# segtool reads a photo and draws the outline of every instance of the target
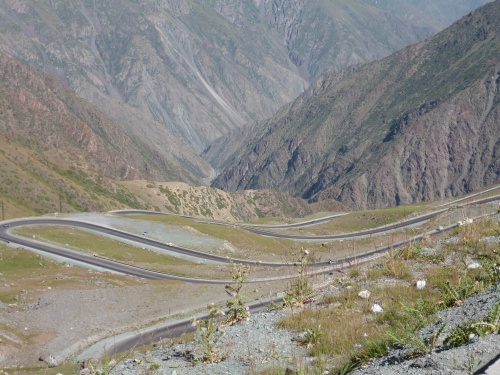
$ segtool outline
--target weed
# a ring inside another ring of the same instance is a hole
[[[349,275],[350,278],[356,278],[360,275],[360,271],[359,268],[354,268],[350,270],[348,275]]]
[[[302,306],[306,302],[310,300],[313,291],[309,284],[307,275],[306,270],[308,262],[309,252],[307,249],[302,248],[298,256],[297,262],[293,263],[297,271],[298,275],[297,279],[291,283],[285,292],[283,298],[285,306],[293,307]]]
[[[98,363],[96,364],[95,365],[91,359],[88,364],[88,368],[90,369],[91,375],[109,375],[113,369],[117,364],[117,362],[106,355],[104,358],[100,359]]]
[[[221,322],[219,316],[223,315],[225,314],[217,309],[214,304],[207,305],[208,315],[206,319],[197,320],[196,318],[193,318],[192,323],[196,328],[195,339],[199,349],[202,353],[202,357],[199,359],[204,363],[217,363],[225,359],[225,356],[220,353],[218,346],[218,342],[224,333],[221,327]]]
[[[397,258],[403,259],[407,261],[416,259],[421,256],[422,251],[420,246],[415,243],[413,243],[408,246],[403,247],[398,250],[397,254]]]
[[[418,331],[427,324],[432,321],[432,316],[437,310],[436,304],[420,298],[413,304],[409,305],[401,304],[402,308],[397,314],[400,314],[395,320],[395,329],[388,333],[389,337],[399,344],[410,347],[410,356],[425,354],[431,352],[435,347],[438,339],[445,327],[443,324],[436,333],[425,339],[418,334]]]
[[[319,326],[311,328],[306,328],[306,329],[303,335],[298,337],[296,341],[303,345],[306,345],[307,349],[311,348],[315,345],[319,343],[320,339],[323,335],[321,331],[321,325],[317,325]]]
[[[484,336],[490,334],[499,332],[500,328],[500,303],[497,303],[488,315],[485,320],[477,322],[478,321],[469,321],[451,330],[445,339],[443,344],[446,349],[454,348],[465,344],[470,341],[471,337],[478,336]]]
[[[150,369],[152,370],[156,370],[160,368],[160,365],[155,363],[153,364],[151,364]]]
[[[468,297],[476,293],[485,289],[483,283],[479,281],[474,280],[470,278],[466,274],[460,278],[457,285],[456,285],[448,281],[444,287],[443,296],[444,300],[443,302],[447,307],[458,306]]]
[[[228,310],[227,315],[226,324],[233,324],[246,318],[249,314],[249,308],[244,305],[243,298],[241,294],[241,291],[245,282],[248,278],[249,274],[249,267],[247,266],[233,264],[233,267],[231,271],[231,275],[233,282],[225,286],[225,290],[231,298],[226,303]]]
[[[394,258],[388,260],[385,264],[378,268],[373,268],[367,272],[367,278],[370,280],[375,280],[381,277],[387,277],[405,280],[412,280],[413,275],[405,260],[398,258]]]
[[[479,360],[478,361],[477,354],[474,350],[474,349],[469,346],[467,349],[467,359],[465,363],[462,367],[469,375],[472,375],[476,373],[477,369],[481,364],[481,360]]]
[[[488,285],[493,285],[497,286],[500,281],[500,271],[499,267],[500,261],[500,257],[497,253],[492,256],[480,255],[479,258],[479,262],[481,265],[481,273],[480,278]]]

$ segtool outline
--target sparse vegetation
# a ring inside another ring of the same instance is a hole
[[[294,262],[294,266],[298,275],[296,279],[292,281],[285,292],[284,291],[283,299],[285,306],[292,307],[299,307],[311,299],[313,291],[309,283],[307,273],[307,266],[310,253],[308,249],[302,248],[298,254],[295,254],[296,259]]]
[[[227,313],[226,324],[234,324],[248,317],[249,313],[249,309],[244,303],[242,293],[242,289],[249,276],[249,267],[234,263],[231,272],[231,277],[234,283],[227,284],[225,287],[226,292],[230,298],[226,301]]]
[[[396,344],[407,349],[410,356],[417,356],[432,352],[440,343],[446,327],[444,323],[436,334],[426,337],[419,336],[419,330],[426,324],[433,321],[433,315],[440,308],[458,305],[469,296],[499,282],[499,269],[498,242],[484,236],[498,236],[498,223],[492,220],[478,221],[456,230],[457,240],[449,241],[443,246],[439,242],[413,243],[405,247],[391,251],[385,258],[378,258],[374,268],[357,266],[340,276],[335,285],[340,288],[340,292],[325,296],[319,304],[306,304],[314,298],[307,270],[308,264],[314,260],[308,249],[285,248],[289,242],[260,237],[237,228],[216,226],[195,222],[187,218],[159,215],[147,219],[164,221],[182,226],[188,225],[204,233],[217,234],[238,244],[246,241],[249,248],[258,243],[266,251],[282,247],[282,254],[293,252],[292,260],[297,278],[289,284],[284,294],[285,305],[292,307],[292,315],[282,321],[279,325],[299,332],[297,342],[302,343],[317,360],[307,365],[303,373],[318,373],[326,369],[340,373],[348,371],[376,356],[383,354],[389,346]],[[212,314],[210,308],[208,318],[194,322],[204,334],[197,333],[198,339],[206,343],[198,360],[208,363],[220,361],[224,356],[218,349],[217,344],[223,332],[221,326],[244,319],[247,313],[241,292],[250,268],[234,264],[231,271],[233,282],[226,285],[228,314],[223,318],[219,310]],[[104,254],[108,257],[119,256],[147,264],[156,262],[156,254],[150,259],[142,249],[138,249],[106,239],[102,240],[88,233],[72,230],[68,233],[59,232],[55,227],[21,229],[25,235],[34,236],[77,248],[85,248],[84,244],[93,243],[92,247],[85,250]],[[462,326],[464,332],[476,329],[478,334],[495,326],[490,318]],[[372,293],[368,300],[357,297],[362,285],[369,287]],[[414,286],[417,278],[426,280],[428,287],[418,291]],[[383,307],[383,312],[373,312],[371,308],[375,302]],[[390,282],[384,287],[376,286],[382,278]],[[454,345],[459,339],[447,339],[447,345]],[[317,244],[317,248],[329,251],[327,245]],[[456,337],[466,337],[457,331],[450,336]],[[470,263],[480,263],[478,268],[469,268]],[[172,190],[177,195],[184,195],[182,191]]]
[[[281,321],[280,326],[300,332],[311,332],[307,337],[317,337],[315,344],[308,347],[312,356],[326,356],[335,374],[347,373],[370,359],[385,353],[387,347],[397,344],[407,348],[409,356],[419,356],[433,351],[442,341],[441,337],[445,336],[443,347],[451,347],[467,343],[471,334],[480,335],[499,330],[499,304],[484,321],[474,321],[457,328],[445,335],[446,323],[441,324],[434,335],[423,337],[419,334],[420,329],[433,321],[434,314],[440,309],[462,303],[467,297],[497,284],[499,280],[495,266],[498,262],[498,242],[493,246],[486,245],[483,234],[496,234],[498,222],[487,220],[460,229],[460,240],[432,251],[433,263],[427,263],[431,255],[417,243],[393,252],[377,267],[362,271],[357,268],[350,272],[349,279],[343,279],[341,293],[325,296],[318,306],[300,310]],[[414,276],[401,271],[411,269],[423,272],[431,288],[418,289],[414,286],[400,285],[373,286],[371,296],[366,300],[358,297],[359,281],[372,282],[382,276],[400,279],[402,283],[413,280]],[[370,311],[372,300],[383,306],[383,312],[377,314]],[[467,269],[468,262],[475,259],[482,265],[477,269]]]
[[[471,320],[451,330],[443,342],[444,347],[448,349],[460,346],[466,344],[478,336],[482,337],[489,334],[497,333],[500,329],[500,305],[498,302],[484,320],[479,321]]]
[[[214,304],[207,305],[208,316],[204,319],[200,319],[192,318],[193,325],[196,327],[196,332],[195,339],[202,354],[198,359],[204,363],[216,363],[222,361],[225,357],[225,355],[221,353],[218,347],[218,342],[224,333],[222,326],[222,321],[221,317],[225,315],[222,311],[216,308]]]

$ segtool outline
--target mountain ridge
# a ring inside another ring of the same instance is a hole
[[[248,124],[268,117],[284,104],[296,98],[321,73],[381,57],[410,43],[429,36],[453,20],[456,12],[460,14],[488,0],[457,0],[452,4],[447,0],[432,5],[436,11],[430,14],[423,13],[431,4],[425,0],[396,4],[392,7],[372,1],[273,0],[251,1],[192,0],[123,2],[116,0],[96,2],[52,0],[28,1],[9,0],[0,5],[1,34],[0,49],[21,60],[59,79],[78,94],[104,109],[114,106],[113,100],[127,105],[108,115],[116,121],[129,106],[141,111],[145,120],[157,130],[151,135],[139,119],[127,127],[153,143],[162,127],[168,129],[174,138],[190,147],[199,154],[219,138]],[[212,172],[197,176],[205,179]]]
[[[434,37],[404,49],[384,59],[336,74],[322,76],[301,96],[260,127],[261,135],[253,139],[237,159],[214,181],[213,186],[227,190],[258,188],[272,188],[315,201],[329,197],[355,208],[378,207],[429,200],[466,193],[499,180],[500,171],[498,152],[500,146],[498,124],[498,43],[500,2],[496,1],[473,12]],[[428,134],[433,134],[429,122],[436,126],[445,121],[463,126],[448,126],[448,134],[442,134],[438,142]],[[461,109],[455,117],[449,114],[454,101]],[[473,173],[466,163],[471,163],[482,172]],[[445,145],[444,150],[435,151],[438,144]],[[404,155],[407,144],[414,149]],[[418,141],[418,137],[427,139],[426,145]],[[438,153],[442,158],[428,158]],[[488,141],[483,150],[480,142]],[[479,168],[480,159],[486,168]],[[396,163],[403,156],[404,162]]]

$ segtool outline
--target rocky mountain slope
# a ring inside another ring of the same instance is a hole
[[[312,205],[301,199],[293,198],[283,193],[256,191],[231,194],[207,187],[191,187],[184,183],[159,183],[151,181],[184,180],[194,185],[200,185],[198,177],[205,170],[210,170],[210,166],[183,145],[171,140],[169,144],[158,134],[156,144],[147,143],[136,136],[130,136],[119,126],[87,101],[78,97],[58,81],[0,52],[0,177],[0,197],[2,201],[2,215],[7,219],[20,216],[58,212],[109,210],[128,207],[160,210],[227,220],[257,219],[263,215],[289,217],[303,216],[322,210],[344,210],[348,209],[337,202],[325,202],[320,205]],[[168,130],[164,129],[163,135],[169,135]]]
[[[178,142],[170,141],[169,146],[159,135],[155,145],[146,143],[138,137],[128,135],[123,129],[87,101],[78,97],[58,81],[0,52],[0,176],[0,197],[2,201],[2,215],[8,219],[35,213],[40,214],[59,212],[107,210],[123,207],[146,208],[210,217],[222,206],[226,207],[224,220],[254,219],[265,214],[290,217],[303,216],[322,209],[346,209],[335,202],[316,207],[300,199],[292,198],[283,193],[267,192],[249,192],[230,195],[211,188],[192,188],[185,184],[176,184],[177,190],[145,180],[185,180],[196,186],[200,182],[197,176],[211,168],[205,162]],[[163,135],[168,135],[168,130],[164,129]]]
[[[500,91],[500,1],[495,1],[466,16],[433,38],[402,50],[382,60],[321,77],[300,97],[254,131],[258,134],[246,147],[235,161],[216,179],[213,186],[227,190],[261,188],[275,189],[313,200],[332,198],[356,208],[378,207],[436,199],[465,193],[500,180]]]
[[[269,218],[276,217],[286,220],[293,218],[302,217],[320,212],[349,212],[349,208],[333,200],[327,200],[316,203],[309,203],[305,200],[298,198],[294,198],[284,193],[268,190],[255,190],[232,192],[227,192],[205,186],[192,187],[184,183],[174,182],[130,181],[124,181],[119,184],[124,187],[148,207],[157,211],[165,211],[182,215],[196,216],[231,222],[254,220],[265,217]]]
[[[171,142],[169,150],[160,139],[156,149],[136,137],[130,136],[119,126],[88,102],[78,97],[56,80],[0,52],[0,71],[2,75],[0,82],[0,110],[2,114],[0,121],[0,130],[8,140],[32,144],[34,152],[67,152],[73,155],[74,159],[86,164],[88,169],[97,171],[101,176],[118,179],[161,178],[179,179],[178,170],[185,170],[182,178],[197,182],[197,177],[183,164],[194,165],[200,170],[208,167],[195,155],[180,145]],[[163,134],[168,136],[168,131]]]
[[[394,1],[384,2],[369,0],[303,1],[261,0],[257,1],[175,0],[125,2],[120,0],[102,2],[50,0],[7,0],[0,3],[0,49],[62,81],[79,95],[91,100],[130,133],[154,144],[161,137],[168,147],[179,139],[199,153],[216,139],[249,122],[269,117],[281,106],[295,98],[308,86],[310,81],[326,70],[332,70],[382,57],[403,46],[429,36],[487,0]],[[211,161],[217,166],[225,161],[214,157]],[[197,176],[203,178],[213,172],[208,170]]]
[[[87,101],[78,97],[59,82],[27,65],[21,63],[0,52],[0,169],[2,176],[0,183],[0,195],[11,200],[17,206],[30,207],[36,211],[40,209],[44,212],[58,200],[57,196],[63,197],[66,204],[70,202],[73,209],[97,209],[105,201],[109,191],[103,187],[104,181],[112,179],[120,180],[143,179],[182,179],[197,183],[200,172],[210,168],[206,163],[179,143],[169,142],[168,149],[164,141],[158,139],[156,147],[130,135]]]

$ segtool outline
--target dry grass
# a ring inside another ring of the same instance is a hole
[[[392,278],[411,281],[413,278],[413,274],[409,267],[404,259],[392,259],[383,264],[378,266],[380,267],[370,269],[367,273],[367,279],[371,280],[375,280],[384,277]]]
[[[422,204],[417,205],[392,207],[387,209],[364,211],[352,212],[346,215],[336,218],[332,221],[307,228],[307,232],[319,235],[345,233],[374,228],[400,221],[418,213],[422,213],[428,209],[428,205]]]
[[[385,351],[385,347],[393,341],[388,334],[393,331],[408,317],[403,314],[403,306],[410,306],[419,300],[425,300],[437,304],[438,300],[435,293],[419,290],[413,287],[398,285],[385,287],[377,287],[370,289],[372,293],[369,299],[363,299],[358,296],[359,287],[346,288],[338,295],[325,296],[323,303],[327,303],[332,307],[323,307],[317,306],[304,309],[281,320],[278,324],[285,328],[295,330],[299,332],[320,327],[322,335],[319,339],[319,343],[311,348],[310,354],[314,356],[327,356],[331,364],[335,366],[341,366],[354,360],[363,361],[376,353],[381,354]],[[371,312],[370,308],[376,302],[384,308],[384,313],[376,314]]]
[[[302,247],[300,242],[283,239],[271,238],[255,234],[236,226],[224,226],[198,222],[195,220],[169,215],[138,215],[133,218],[158,222],[185,227],[190,227],[201,233],[224,240],[232,244],[238,251],[237,256],[241,258],[247,258],[256,260],[291,261],[291,254],[297,251]],[[320,250],[321,244],[314,243],[310,244],[306,246]]]
[[[450,242],[431,253],[426,253],[424,245],[417,243],[392,253],[378,267],[365,270],[353,269],[348,278],[344,277],[340,283],[341,292],[324,296],[318,304],[293,313],[279,322],[280,326],[300,332],[310,329],[320,329],[320,341],[310,349],[310,355],[327,358],[328,368],[341,373],[385,352],[387,346],[397,341],[410,346],[417,355],[433,349],[416,333],[421,327],[432,319],[432,315],[439,309],[453,305],[469,295],[485,289],[500,281],[500,273],[493,267],[500,260],[499,223],[493,220],[486,220],[458,230],[458,241]],[[403,283],[366,286],[381,277],[389,277],[404,280]],[[427,281],[427,287],[419,291],[410,281],[414,281],[413,271],[417,273]],[[483,268],[473,270],[467,269],[467,261],[478,260],[483,264]],[[370,299],[363,299],[358,296],[361,286],[359,282],[363,282],[363,288],[371,291]],[[371,312],[370,308],[376,302],[385,310],[381,313],[377,314]],[[497,241],[485,241],[484,236],[497,236]],[[318,368],[313,368],[308,373],[314,374]]]
[[[89,280],[89,273],[88,269],[77,267],[68,267],[63,263],[52,260],[25,249],[19,248],[14,249],[0,244],[0,301],[6,303],[27,302],[36,300],[41,295],[48,292],[49,288],[67,289],[80,288],[88,289],[93,287],[94,281],[104,282],[109,285],[119,286],[128,285],[137,285],[137,281],[131,278],[125,276],[112,274],[104,274],[100,275],[98,280]]]
[[[144,248],[137,247],[103,236],[81,230],[64,227],[46,226],[39,227],[29,227],[17,229],[15,233],[30,237],[34,235],[39,240],[71,248],[83,252],[91,254],[95,254],[119,261],[164,272],[195,275],[203,274],[207,274],[209,266],[195,263],[173,256],[163,254]]]

